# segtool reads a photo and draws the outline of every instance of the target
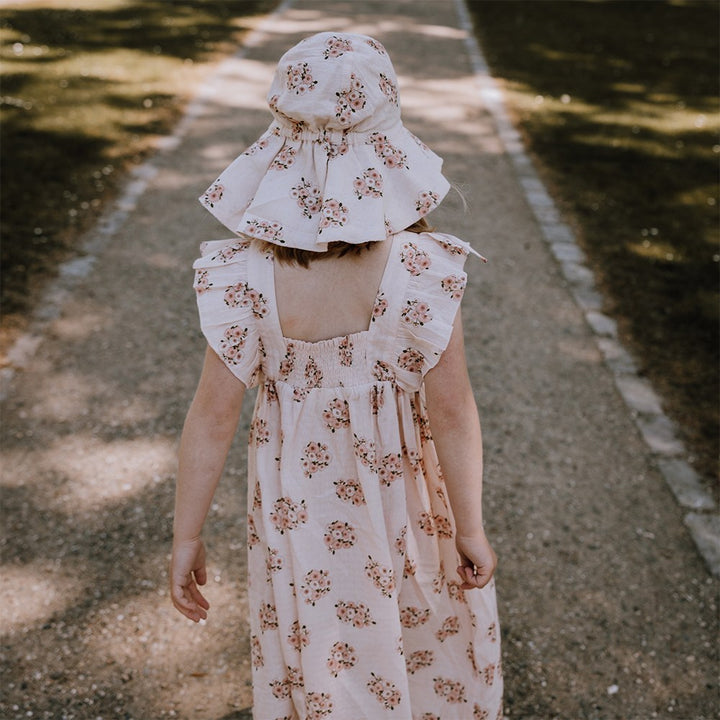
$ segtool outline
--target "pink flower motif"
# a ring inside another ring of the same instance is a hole
[[[448,293],[453,300],[459,300],[462,298],[466,285],[466,277],[462,275],[449,275],[441,280],[441,287],[444,292]]]
[[[329,551],[333,554],[338,550],[351,548],[357,541],[357,536],[354,528],[348,522],[334,521],[327,526],[324,536],[324,541]]]
[[[268,311],[267,303],[263,295],[256,290],[250,287],[247,283],[242,282],[226,288],[224,296],[224,303],[230,307],[251,307],[254,316],[261,319],[267,315]]]
[[[376,155],[383,160],[384,165],[388,167],[409,169],[407,162],[407,157],[405,153],[392,145],[386,135],[376,132],[370,135],[366,143],[372,145]]]
[[[314,358],[310,357],[307,362],[305,368],[305,377],[308,388],[313,388],[320,387],[323,379],[323,374]]]
[[[364,197],[378,198],[382,198],[383,179],[379,172],[373,168],[369,168],[360,176],[355,178],[353,185],[356,196],[360,199]]]
[[[294,163],[297,152],[295,148],[289,146],[287,147],[283,147],[281,151],[277,154],[270,165],[269,169],[278,170],[286,170]]]
[[[392,710],[400,704],[402,698],[401,694],[393,683],[371,672],[371,678],[367,683],[367,688],[386,709]]]
[[[434,660],[434,653],[430,650],[419,650],[411,653],[406,659],[406,665],[407,671],[411,674],[413,674],[419,670],[431,666]]]
[[[215,182],[206,190],[201,200],[202,203],[212,208],[222,199],[225,189],[223,185],[218,182]]]
[[[257,531],[254,519],[252,515],[248,514],[248,526],[247,530],[248,538],[248,543],[249,549],[260,543],[260,538]]]
[[[426,535],[431,536],[435,535],[435,531],[434,520],[433,516],[426,512],[420,512],[418,519],[418,524],[420,528]]]
[[[350,422],[349,413],[349,405],[347,401],[335,397],[328,405],[323,412],[323,418],[329,430],[334,433],[338,429],[349,427]]]
[[[237,365],[243,357],[242,349],[245,345],[247,337],[248,330],[237,325],[234,325],[226,329],[219,343],[219,347],[222,358],[228,364],[233,365]]]
[[[439,514],[435,514],[433,518],[434,524],[439,538],[452,539],[454,536],[452,525],[448,518]]]
[[[256,635],[251,635],[251,661],[253,668],[257,669],[264,666],[264,661],[260,641]]]
[[[401,314],[402,321],[413,326],[422,326],[432,320],[432,315],[430,311],[430,306],[426,302],[417,299],[413,300],[408,300],[404,309]]]
[[[376,50],[379,54],[383,55],[387,55],[384,47],[377,41],[371,38],[370,38],[365,41],[369,46]]]
[[[297,200],[297,204],[302,210],[303,216],[309,218],[321,211],[322,201],[320,188],[307,181],[302,177],[300,183],[292,188],[290,193],[291,197]]]
[[[348,152],[349,148],[348,142],[344,135],[343,136],[340,142],[336,142],[330,138],[327,134],[323,133],[315,142],[323,149],[324,149],[329,160],[336,157],[344,155]]]
[[[338,641],[333,644],[330,650],[330,654],[327,660],[327,666],[332,676],[337,677],[340,671],[352,668],[357,663],[357,656],[353,647],[347,643]]]
[[[295,620],[291,625],[290,632],[287,637],[287,640],[291,647],[298,651],[302,651],[302,649],[310,644],[310,632],[305,625],[300,626],[299,621]]]
[[[425,357],[419,350],[412,348],[406,348],[398,357],[398,366],[410,372],[421,373]]]
[[[372,321],[375,322],[379,318],[383,316],[387,310],[388,306],[388,302],[384,292],[379,292],[376,298],[372,311]]]
[[[412,242],[408,242],[403,245],[401,251],[401,262],[409,273],[413,276],[418,276],[431,267],[432,261],[429,255],[424,251],[420,249]]]
[[[385,94],[389,101],[396,106],[399,106],[398,91],[396,86],[387,76],[380,72],[379,79],[380,77],[379,86],[380,90]]]
[[[384,392],[385,388],[382,386],[374,386],[371,388],[370,395],[371,410],[374,415],[378,415],[379,411],[384,405],[385,398],[384,397]]]
[[[277,629],[278,625],[278,620],[275,606],[267,603],[260,606],[258,613],[259,617],[261,631],[272,629]]]
[[[351,40],[338,37],[339,36],[333,36],[326,41],[326,49],[323,54],[324,59],[336,58],[341,56],[346,52],[350,52],[354,50]]]
[[[266,559],[266,571],[269,577],[273,573],[281,571],[283,566],[283,561],[277,549],[272,548],[268,548],[268,553]]]
[[[395,574],[392,568],[384,566],[379,563],[368,556],[368,560],[365,566],[365,572],[367,576],[378,590],[386,597],[391,597],[396,587],[395,578]]]
[[[379,480],[382,485],[389,486],[398,478],[403,475],[401,455],[398,453],[389,453],[382,458],[378,465],[377,470]]]
[[[332,457],[328,451],[328,447],[322,443],[318,442],[309,442],[306,446],[301,459],[301,464],[306,477],[311,478],[313,474],[329,466]]]
[[[379,360],[374,364],[372,372],[375,378],[380,382],[391,381],[395,380],[395,374],[390,366],[389,366],[384,362]],[[406,349],[405,353],[408,353]]]
[[[194,287],[197,294],[200,295],[209,289],[213,284],[209,281],[208,270],[204,269],[198,269],[195,274]]]
[[[460,630],[459,618],[456,616],[448,616],[443,622],[439,630],[435,634],[440,642],[444,642],[449,637],[458,633]]]
[[[437,240],[438,244],[447,252],[451,255],[468,255],[468,251],[466,247],[458,242],[447,238]]]
[[[283,232],[283,227],[279,223],[257,220],[246,220],[244,230],[245,234],[258,239],[279,244],[284,243]]]
[[[335,605],[337,617],[340,621],[351,625],[356,628],[361,628],[376,624],[372,618],[368,607],[362,603],[340,601]]]
[[[255,154],[259,151],[265,149],[268,145],[268,141],[266,137],[257,141],[246,150],[243,154],[250,156]],[[277,101],[277,96],[274,96],[275,101]]]
[[[252,243],[249,241],[240,241],[227,246],[226,246],[219,250],[216,254],[212,256],[211,261],[216,261],[220,260],[224,264],[231,261],[235,256],[249,248]]]
[[[322,218],[319,224],[319,232],[331,226],[338,226],[342,227],[348,220],[348,212],[346,207],[339,201],[335,199],[330,198],[325,200],[321,208]]]
[[[432,585],[434,593],[440,594],[445,586],[446,580],[446,576],[444,568],[442,562],[438,571],[434,577],[432,581]]]
[[[400,609],[400,621],[403,627],[407,628],[411,628],[426,624],[430,618],[430,610],[412,606],[408,606]]]
[[[419,214],[422,217],[428,214],[432,209],[438,205],[439,201],[439,195],[431,190],[419,192],[416,203],[416,210]]]
[[[352,479],[334,481],[337,497],[341,500],[356,506],[360,506],[366,504],[362,488],[358,480]]]
[[[356,435],[354,435],[354,441],[353,445],[355,456],[360,460],[361,464],[375,471],[376,467],[376,450],[374,442],[366,439],[360,438]]]
[[[353,360],[353,342],[349,336],[344,336],[340,342],[338,348],[340,359],[340,364],[343,366],[348,367],[352,366]]]
[[[316,602],[329,592],[331,588],[331,583],[328,571],[320,569],[314,569],[305,574],[304,582],[300,586],[300,591],[303,598],[306,603],[314,606]]]
[[[319,720],[331,714],[334,706],[329,693],[321,692],[312,692],[307,694],[305,698],[306,704],[307,720]]]
[[[459,682],[444,678],[439,677],[433,679],[433,688],[436,694],[447,702],[453,704],[467,702],[465,695],[465,687]]]
[[[336,95],[338,99],[335,106],[335,115],[341,125],[349,126],[352,121],[352,114],[364,108],[366,104],[366,96],[363,91],[364,87],[355,74],[351,74],[349,86],[337,92]]]
[[[280,362],[279,373],[281,377],[286,378],[292,373],[295,365],[296,353],[294,345],[292,343],[288,343],[286,353],[284,359]]]
[[[282,534],[286,531],[296,529],[299,525],[307,522],[308,516],[304,499],[297,503],[288,497],[280,497],[273,505],[273,512],[270,513],[270,519],[276,530]]]
[[[486,708],[482,708],[476,703],[473,707],[473,713],[472,720],[490,720],[490,713]]]
[[[315,89],[317,81],[313,79],[310,67],[308,63],[299,63],[295,65],[288,65],[286,73],[286,82],[288,90],[294,90],[296,94],[300,95]]]
[[[495,680],[496,674],[496,664],[491,663],[481,669],[481,676],[486,685],[491,686],[493,685]]]
[[[261,418],[255,418],[252,422],[250,428],[250,436],[251,442],[254,442],[255,446],[258,447],[263,444],[268,443],[270,439],[270,432],[266,421]]]

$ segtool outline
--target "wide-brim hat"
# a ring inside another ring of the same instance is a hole
[[[201,203],[234,233],[243,234],[281,245],[314,251],[325,251],[329,242],[340,241],[354,244],[383,239],[411,225],[436,207],[449,190],[450,185],[441,172],[442,160],[402,124],[395,71],[384,47],[370,36],[325,32],[306,38],[284,54],[279,63],[267,98],[274,120],[262,136],[230,164],[200,198]]]

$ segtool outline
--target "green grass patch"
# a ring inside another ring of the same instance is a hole
[[[28,311],[47,277],[53,274],[59,262],[76,250],[80,234],[94,223],[104,203],[115,194],[129,167],[141,161],[152,149],[157,137],[169,131],[195,88],[217,58],[233,50],[247,30],[250,17],[273,9],[277,0],[173,0],[32,0],[20,3],[3,3],[0,19],[0,59],[4,76],[0,93],[0,140],[4,160],[0,169],[2,246],[0,252],[3,345],[7,344],[26,321]]]
[[[720,5],[715,2],[648,1],[586,2],[469,0],[477,31],[494,76],[502,82],[513,116],[526,139],[544,177],[574,227],[596,271],[608,302],[608,312],[618,319],[622,336],[642,360],[642,370],[663,393],[669,414],[681,424],[699,470],[706,476],[716,476],[718,453],[718,261],[718,162],[720,155],[718,102]]]

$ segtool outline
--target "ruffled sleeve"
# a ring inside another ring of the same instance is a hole
[[[467,276],[463,268],[470,249],[469,245],[451,235],[436,233],[424,233],[413,236],[407,233],[408,240],[401,244],[400,260],[405,272],[410,274],[401,303],[401,307],[394,347],[390,360],[398,382],[408,390],[418,390],[424,376],[438,361],[449,342],[455,318],[466,286]]]
[[[234,239],[207,242],[200,245],[201,256],[193,265],[195,272],[194,288],[196,292],[201,328],[209,345],[236,377],[249,388],[258,383],[262,358],[262,347],[258,323],[268,312],[266,300],[260,292],[251,286],[248,276],[248,263],[252,243]]]

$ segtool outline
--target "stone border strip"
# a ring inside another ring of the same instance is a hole
[[[687,460],[686,448],[677,435],[675,424],[663,412],[660,400],[649,381],[639,376],[634,359],[619,341],[616,321],[603,313],[603,298],[596,286],[593,274],[571,228],[562,220],[554,201],[547,191],[525,149],[521,136],[512,123],[505,107],[501,88],[492,76],[474,33],[472,21],[463,0],[454,0],[461,28],[465,33],[465,44],[475,76],[480,99],[493,118],[498,134],[513,165],[527,202],[538,222],[542,236],[559,265],[570,291],[594,334],[603,357],[614,378],[615,384],[653,457],[654,461],[681,508],[689,511],[683,519],[710,572],[720,578],[720,515],[713,498]]]
[[[250,50],[261,41],[274,22],[291,4],[292,0],[283,0],[275,10],[258,22],[257,26],[248,33],[238,51],[228,58],[220,62],[209,78],[202,83],[171,133],[162,137],[156,142],[155,151],[149,159],[131,170],[117,198],[100,217],[97,223],[84,237],[80,244],[78,254],[58,267],[58,276],[48,284],[32,314],[28,329],[18,337],[7,353],[8,365],[0,370],[0,401],[4,400],[11,391],[11,384],[16,372],[25,368],[42,341],[50,323],[60,315],[64,303],[72,291],[92,270],[99,254],[114,238],[136,207],[139,200],[159,170],[157,159],[160,154],[171,152],[178,148],[194,122],[204,111],[206,106],[215,96],[222,80]]]

